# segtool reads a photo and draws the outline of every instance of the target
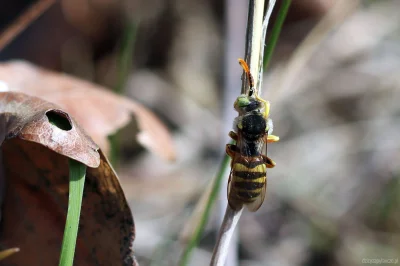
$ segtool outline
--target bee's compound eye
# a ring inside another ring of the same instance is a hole
[[[238,97],[235,102],[234,105],[236,107],[242,108],[248,106],[250,103],[250,101],[248,97],[243,95],[242,95]]]

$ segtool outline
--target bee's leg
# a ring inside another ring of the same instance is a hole
[[[226,147],[226,152],[229,157],[234,158],[236,152],[237,153],[238,151],[238,147],[236,145],[232,144],[227,144]]]
[[[234,131],[230,131],[229,134],[229,138],[230,136],[233,140],[237,141],[238,140],[238,136]]]
[[[267,168],[271,168],[275,167],[276,163],[271,159],[265,155],[262,155],[264,162],[265,163]]]
[[[264,141],[267,143],[277,142],[279,141],[279,137],[274,135],[267,135],[264,137]]]

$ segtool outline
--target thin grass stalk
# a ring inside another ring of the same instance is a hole
[[[210,215],[213,204],[218,196],[220,189],[225,170],[229,165],[229,157],[225,156],[222,162],[218,171],[217,176],[214,180],[214,184],[208,200],[206,206],[205,210],[202,216],[198,227],[192,237],[189,241],[184,251],[179,264],[180,266],[184,266],[188,265],[189,260],[194,248],[196,247],[204,231],[205,227]]]
[[[248,17],[248,21],[246,33],[246,41],[245,60],[249,66],[251,73],[259,73],[260,69],[259,60],[263,45],[262,41],[262,37],[263,29],[262,31],[263,24],[264,8],[265,0],[249,0]],[[243,80],[242,84],[241,93],[245,93],[246,85],[248,81],[246,76],[243,71]],[[259,75],[253,75],[254,80],[254,84],[258,84]]]
[[[239,78],[243,70],[237,65],[237,59],[245,50],[246,45],[244,41],[246,34],[246,29],[248,17],[248,5],[247,1],[239,0],[226,0],[225,2],[227,8],[225,22],[226,28],[223,71],[224,73],[224,90],[223,88],[224,94],[221,103],[223,110],[223,115],[222,117],[224,122],[223,133],[224,138],[221,139],[221,152],[223,152],[226,160],[230,160],[225,153],[225,148],[226,144],[230,139],[227,134],[232,128],[232,122],[235,118],[235,114],[232,110],[233,104],[238,95],[237,89],[242,87],[242,82]],[[228,177],[229,169],[227,167],[220,178],[222,179],[220,192],[218,198],[216,212],[217,218],[215,222],[219,226],[223,221],[226,210],[227,200],[226,189],[228,182]],[[232,237],[231,243],[226,262],[229,266],[238,266],[238,246],[236,245],[238,237],[237,231]]]
[[[13,41],[16,36],[17,36],[24,30],[36,19],[52,6],[57,0],[40,0],[35,3],[31,5],[28,9],[23,11],[23,12],[12,24],[7,27],[5,31],[1,33],[0,38],[0,51],[2,51],[9,43]]]
[[[273,52],[275,49],[278,40],[280,35],[280,33],[288,11],[291,4],[291,0],[283,0],[279,10],[277,18],[272,29],[271,35],[267,42],[265,40],[266,44],[264,50],[263,68],[264,72],[266,71],[268,67],[272,57]],[[264,27],[265,29],[268,27]]]
[[[117,62],[118,76],[117,83],[114,90],[117,94],[122,94],[124,88],[128,79],[132,64],[134,47],[136,39],[137,29],[137,23],[130,21],[127,24],[125,29],[121,47],[118,57]],[[108,137],[110,144],[110,161],[114,167],[117,167],[120,159],[120,143],[119,139],[120,139],[118,132]]]
[[[241,216],[243,208],[237,211],[230,208],[229,203],[226,208],[224,219],[221,226],[217,240],[216,247],[214,250],[210,265],[219,265],[223,266],[229,253],[229,245],[231,244],[231,240],[234,233],[234,230]]]
[[[247,15],[245,11],[248,4],[241,0],[226,0],[227,11],[226,18],[226,33],[224,71],[224,93],[222,103],[224,121],[233,121],[234,116],[231,110],[232,104],[237,96],[234,89],[240,87],[240,82],[237,78],[240,74],[240,68],[237,67],[237,56],[245,49],[245,44],[240,42],[245,38],[246,21]],[[225,178],[229,163],[230,158],[225,154],[220,164],[218,172],[198,203],[182,233],[180,238],[186,245],[180,260],[180,265],[187,265],[193,250],[197,245],[204,231],[214,203],[218,201],[218,218],[218,223],[222,223],[226,207],[227,201],[226,193],[216,193],[218,190],[226,192],[226,187],[227,179]],[[233,250],[229,253],[235,258],[230,261],[230,265],[235,266],[236,250]],[[231,127],[231,122],[225,122],[223,132],[227,132]],[[221,150],[225,148],[225,145],[221,145]]]
[[[243,208],[237,211],[230,208],[229,203],[226,208],[226,211],[223,223],[222,223],[217,241],[210,264],[210,266],[223,266],[228,253],[229,243],[234,231],[236,225],[240,218]],[[254,81],[257,86],[258,93],[261,92],[262,85],[263,61],[264,63],[263,57],[264,49],[257,54],[258,48],[250,49],[252,48],[247,47],[246,52],[251,54],[250,55],[246,54],[247,61],[250,62],[250,68],[253,73],[258,73],[258,79]],[[276,0],[269,1],[266,15],[262,24],[262,34],[260,40],[258,34],[249,36],[250,32],[254,32],[254,25],[248,26],[247,37],[247,46],[252,45],[259,40],[260,47],[264,47],[266,34],[270,17]],[[283,9],[281,8],[278,14],[278,19],[283,21],[286,16],[288,6]],[[275,34],[274,38],[278,38],[281,28],[283,23],[275,23],[274,28]],[[268,62],[275,47],[275,45],[268,50],[270,54],[266,57]],[[254,10],[251,10],[251,6],[249,6],[249,16],[254,15]],[[243,82],[242,93],[244,92],[245,81]],[[249,23],[255,20],[249,18]],[[248,41],[250,37],[252,41]]]
[[[245,56],[246,60],[249,65],[251,73],[259,73],[260,69],[259,61],[261,50],[263,53],[263,43],[261,42],[263,21],[264,9],[265,0],[249,0],[248,17],[248,21],[246,33],[246,45]],[[221,226],[210,264],[211,265],[224,265],[228,254],[231,239],[234,233],[234,230],[243,210],[235,211],[230,208],[229,204],[227,204],[226,210],[223,222]],[[247,84],[246,75],[243,75],[241,93],[244,93]],[[258,75],[254,75],[254,83],[258,85]]]
[[[81,210],[84,186],[86,171],[86,166],[80,162],[70,159],[69,162],[70,179],[69,186],[69,192],[68,209],[63,239],[61,253],[60,257],[59,266],[72,266],[74,258],[77,237]]]
[[[118,70],[118,77],[116,86],[114,91],[119,94],[122,93],[128,79],[132,64],[133,57],[133,53],[136,39],[137,31],[137,23],[133,21],[129,21],[126,26],[119,55],[118,56],[117,66]]]
[[[311,31],[298,46],[286,64],[278,79],[276,79],[276,84],[272,84],[275,89],[272,93],[273,98],[276,98],[278,93],[282,95],[286,93],[289,90],[293,91],[296,86],[296,79],[305,65],[314,53],[318,46],[329,34],[333,28],[339,25],[349,16],[355,11],[361,2],[360,0],[338,0],[329,11]]]
[[[20,249],[18,248],[11,248],[4,250],[0,251],[0,261],[7,258],[8,257],[20,251]]]

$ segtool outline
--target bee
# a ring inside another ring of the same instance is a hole
[[[243,59],[239,59],[239,63],[242,67],[246,75],[249,86],[248,90],[237,98],[234,104],[234,109],[239,113],[234,122],[234,131],[230,131],[229,135],[236,143],[226,145],[226,154],[231,157],[231,170],[228,183],[228,201],[231,208],[235,210],[240,210],[245,204],[250,211],[254,212],[258,210],[262,204],[265,198],[267,182],[266,175],[266,169],[275,167],[275,163],[268,157],[263,152],[266,143],[277,142],[279,137],[271,135],[272,131],[272,121],[269,117],[270,103],[259,97],[257,92],[254,87],[254,80],[247,64]]]

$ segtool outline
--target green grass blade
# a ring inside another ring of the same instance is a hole
[[[85,179],[86,169],[85,165],[70,158],[69,163],[70,178],[69,189],[69,196],[68,209],[64,234],[60,259],[59,266],[72,266],[75,252],[76,243],[81,209],[83,193]]]
[[[266,45],[264,51],[264,57],[263,66],[264,72],[265,72],[269,64],[273,54],[278,39],[284,22],[289,8],[291,3],[291,0],[283,0],[279,10],[278,13],[277,17],[272,30],[270,39],[266,41]]]
[[[117,83],[114,90],[117,94],[122,94],[124,86],[125,86],[128,79],[132,64],[133,52],[136,39],[137,30],[138,24],[132,21],[127,23],[121,45],[117,61],[118,76]],[[108,137],[110,144],[110,156],[109,154],[110,161],[115,168],[119,161],[120,153],[120,149],[119,132],[116,133]]]
[[[118,74],[118,78],[115,90],[116,93],[121,94],[128,78],[131,68],[132,64],[133,54],[136,38],[137,32],[137,26],[138,26],[136,22],[131,21],[128,22],[124,31],[124,34],[118,58],[117,64]]]
[[[206,206],[205,210],[201,217],[200,223],[195,232],[189,241],[184,251],[179,264],[180,266],[184,266],[188,265],[188,261],[193,250],[197,245],[203,233],[211,212],[212,207],[216,200],[218,196],[225,171],[229,165],[230,160],[229,156],[225,155],[218,171],[217,176],[214,181],[214,183],[209,197]]]

